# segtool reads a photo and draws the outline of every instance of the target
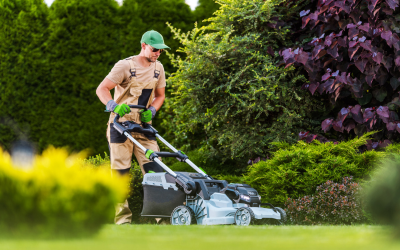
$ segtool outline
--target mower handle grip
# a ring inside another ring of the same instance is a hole
[[[127,105],[131,108],[144,109],[145,112],[147,110],[146,106],[142,105]],[[120,118],[119,114],[116,113],[116,117],[114,119],[114,123],[118,122],[119,118]]]

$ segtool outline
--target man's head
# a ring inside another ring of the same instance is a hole
[[[163,39],[162,35],[156,31],[152,30],[143,34],[141,41],[141,46],[143,55],[146,57],[149,62],[155,62],[160,55],[164,49],[170,49],[170,47],[166,46]]]

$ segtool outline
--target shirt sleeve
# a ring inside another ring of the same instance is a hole
[[[160,73],[160,77],[156,88],[162,88],[166,87],[165,71],[164,70],[163,65],[161,65]]]
[[[126,80],[126,72],[129,72],[129,62],[125,60],[119,60],[114,66],[110,72],[106,77],[106,78],[110,80],[117,85],[119,85]]]

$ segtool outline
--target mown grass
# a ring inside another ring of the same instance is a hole
[[[225,249],[278,249],[282,250],[291,249],[333,249],[337,250],[352,249],[383,249],[387,250],[394,249],[400,249],[400,241],[395,239],[390,228],[379,226],[252,226],[248,227],[226,226],[182,226],[160,225],[106,225],[99,234],[92,238],[63,240],[46,240],[0,239],[0,250],[33,249],[66,250],[91,249],[95,250],[116,249],[142,249],[178,250],[183,249],[198,250]]]

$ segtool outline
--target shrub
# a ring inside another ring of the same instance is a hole
[[[364,212],[361,205],[360,190],[361,192],[360,184],[352,181],[352,177],[344,177],[341,183],[335,183],[330,180],[323,184],[317,187],[314,195],[306,196],[296,199],[289,198],[285,203],[285,210],[292,224],[303,224],[307,225],[324,224],[346,224],[361,223],[365,221]]]
[[[295,142],[297,133],[302,129],[313,130],[318,121],[313,121],[313,112],[320,111],[320,102],[309,98],[310,94],[302,92],[296,83],[307,80],[292,67],[284,68],[277,65],[278,55],[274,50],[290,44],[289,22],[280,23],[277,19],[288,21],[304,2],[297,3],[277,0],[270,1],[227,0],[219,2],[222,4],[215,17],[210,18],[210,24],[183,35],[173,29],[176,36],[184,46],[182,50],[188,57],[184,60],[177,58],[171,58],[178,69],[169,79],[169,84],[173,86],[175,92],[170,105],[176,115],[162,123],[175,133],[175,137],[186,138],[190,141],[196,141],[193,135],[201,134],[201,141],[214,149],[214,153],[227,159],[244,157],[248,159],[255,155],[265,156],[270,143],[274,141],[282,141]]]
[[[197,166],[201,168],[208,174],[212,176],[219,175],[233,174],[238,175],[242,174],[246,171],[245,162],[241,161],[227,160],[223,162],[222,157],[218,157],[218,155],[210,155],[209,150],[206,146],[201,148],[189,151],[187,154],[190,160]],[[190,166],[187,163],[178,161],[174,158],[164,158],[163,160],[173,171],[194,172],[196,171]]]
[[[92,235],[98,231],[104,223],[112,222],[115,204],[125,195],[126,190],[125,186],[126,180],[121,178],[110,178],[110,172],[100,169],[96,170],[85,168],[82,162],[82,154],[69,156],[65,150],[49,148],[40,156],[36,157],[33,168],[28,170],[20,169],[13,165],[10,156],[0,150],[0,228],[2,236],[34,236],[49,237],[80,236]]]
[[[307,89],[313,94],[328,98],[332,103],[331,113],[324,114],[326,119],[320,124],[324,133],[332,129],[340,133],[355,131],[354,134],[360,136],[367,131],[382,130],[374,135],[376,140],[392,139],[399,140],[400,122],[397,112],[400,106],[398,88],[400,84],[400,72],[398,68],[400,64],[400,40],[398,35],[400,31],[398,1],[371,1],[367,0],[351,1],[331,0],[333,1],[311,1],[314,3],[299,13],[302,18],[302,30],[297,32],[313,34],[315,38],[309,39],[299,38],[300,47],[295,47],[284,50],[281,53],[287,66],[294,64],[303,67],[307,71],[309,82],[304,84],[303,88]]]
[[[400,201],[400,154],[392,154],[391,156],[384,160],[377,170],[374,174],[370,183],[366,191],[366,210],[371,213],[372,219],[377,222],[387,224],[394,226],[397,234],[400,234],[400,219],[399,215]]]
[[[361,137],[347,141],[338,143],[328,142],[323,144],[315,140],[311,143],[307,143],[302,141],[292,145],[285,143],[275,144],[276,148],[269,160],[260,162],[248,167],[248,173],[244,176],[244,180],[258,191],[265,202],[270,202],[274,204],[281,205],[290,197],[295,199],[305,195],[310,195],[314,193],[315,188],[328,180],[339,182],[344,176],[353,176],[355,182],[368,177],[377,162],[384,157],[386,153],[373,150],[360,153],[358,148],[366,143],[372,133],[368,133]]]

